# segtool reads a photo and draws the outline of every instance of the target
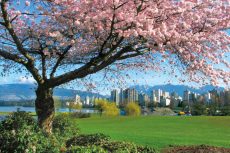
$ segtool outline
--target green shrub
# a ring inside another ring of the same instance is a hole
[[[223,106],[221,109],[222,115],[226,116],[230,116],[230,106]]]
[[[109,137],[103,134],[90,134],[88,135],[80,135],[71,139],[66,142],[66,145],[69,151],[75,151],[81,153],[81,151],[84,152],[89,152],[89,153],[93,152],[93,151],[89,149],[93,149],[95,145],[96,146],[99,147],[95,149],[102,149],[99,151],[98,150],[95,152],[98,152],[102,151],[102,153],[104,153],[103,151],[107,152],[112,153],[154,153],[156,152],[153,148],[141,146],[138,146],[133,143],[124,142],[116,141],[110,141]]]
[[[124,142],[115,141],[113,142],[107,142],[103,144],[102,143],[102,148],[103,148],[109,152],[114,153],[137,153],[137,147],[136,145],[132,143]]]
[[[103,148],[96,146],[90,146],[84,147],[86,146],[72,146],[74,147],[70,147],[66,152],[67,153],[106,153],[108,152],[103,149]]]
[[[89,113],[77,112],[73,112],[72,114],[71,112],[71,117],[78,118],[88,118],[92,115]]]
[[[141,113],[141,109],[139,105],[137,103],[131,102],[132,103],[128,103],[125,108],[126,114],[130,116],[139,116]]]
[[[120,111],[118,107],[117,107],[115,102],[110,102],[106,100],[102,99],[97,100],[95,101],[96,105],[96,108],[99,112],[101,116],[102,114],[102,113],[107,116],[118,116],[120,113]]]
[[[105,142],[109,141],[110,138],[107,136],[103,134],[91,134],[85,135],[87,134],[83,134],[72,138],[68,140],[67,139],[66,145],[67,147],[76,146],[83,146],[96,145],[100,145]]]
[[[53,132],[56,134],[64,137],[69,136],[73,136],[78,134],[79,130],[76,126],[75,128],[74,126],[71,122],[71,120],[68,114],[60,114],[56,116],[55,117],[53,121]]]
[[[55,137],[46,137],[42,131],[38,128],[35,120],[28,114],[30,113],[22,112],[16,112],[11,114],[5,119],[5,120],[0,123],[0,152],[3,153],[15,153],[13,152],[21,153],[30,152],[45,153],[43,152],[55,153],[59,152],[59,149],[58,149],[60,145],[59,141],[57,141]]]
[[[115,153],[156,153],[156,150],[153,148],[141,146],[139,146],[133,143],[117,141],[110,141],[112,142],[107,141],[107,142],[102,144],[101,147],[108,151],[108,152]]]
[[[157,153],[157,151],[153,148],[146,146],[137,146],[137,152],[142,153]]]
[[[206,115],[207,115],[206,108],[206,106],[204,104],[200,103],[193,103],[192,107],[191,108],[191,113],[193,116]]]
[[[117,107],[115,102],[110,102],[106,103],[106,104],[104,108],[104,114],[107,116],[118,116],[120,113],[120,111],[118,107]]]
[[[18,111],[20,112],[15,112],[8,115],[5,120],[2,121],[0,125],[0,129],[10,130],[19,129],[23,127],[24,126],[31,125],[29,126],[34,126],[34,127],[36,126],[36,122],[34,118],[28,113],[24,111]],[[4,128],[3,126],[4,124]]]

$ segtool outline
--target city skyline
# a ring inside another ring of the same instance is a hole
[[[153,90],[152,91],[150,95],[142,92],[138,92],[136,89],[132,88],[128,88],[126,89],[121,89],[119,90],[115,89],[110,92],[111,93],[109,98],[89,97],[88,95],[87,97],[82,99],[79,95],[76,95],[75,98],[74,103],[79,103],[84,106],[92,106],[96,105],[96,100],[104,99],[105,100],[109,102],[114,102],[117,106],[122,107],[123,107],[132,102],[136,103],[142,107],[168,107],[172,108],[177,107],[184,105],[184,106],[188,106],[188,108],[194,104],[205,104],[210,105],[208,104],[216,103],[220,106],[225,106],[229,104],[230,92],[230,90],[218,91],[214,89],[202,94],[197,93],[186,90],[183,91],[183,97],[179,96],[176,92],[167,92],[161,89]]]

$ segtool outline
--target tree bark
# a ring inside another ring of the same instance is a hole
[[[55,113],[55,110],[53,96],[53,88],[47,88],[43,86],[38,86],[36,93],[37,97],[35,101],[35,107],[38,118],[38,124],[41,129],[46,133],[49,135],[52,133],[52,124]]]

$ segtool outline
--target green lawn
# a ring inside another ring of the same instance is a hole
[[[85,119],[77,119],[76,123],[81,130],[81,133],[103,133],[108,135],[114,140],[122,140],[132,142],[139,144],[151,146],[157,149],[161,149],[169,146],[170,145],[192,145],[203,144],[217,146],[221,146],[225,147],[230,148],[230,117],[208,117],[204,116],[198,117],[187,117],[173,116],[169,117],[157,116],[130,117],[117,117],[113,118],[93,116],[93,117]]]

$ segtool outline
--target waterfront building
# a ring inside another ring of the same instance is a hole
[[[133,88],[131,89],[129,88],[125,90],[124,91],[123,95],[124,93],[124,102],[127,103],[134,102],[138,102],[138,92]]]
[[[77,96],[76,94],[75,101],[74,103],[79,104],[83,104],[81,102],[81,98],[78,94]]]
[[[183,101],[189,103],[189,99],[190,91],[186,90],[187,91],[184,91],[183,97]]]
[[[167,98],[163,96],[161,96],[160,103],[161,106],[164,107],[169,106],[171,101],[170,98]]]
[[[85,101],[85,105],[90,105],[90,100],[89,96],[86,96]]]
[[[162,90],[160,89],[156,90],[155,91],[155,95],[157,104],[158,103],[160,103],[160,101],[162,94]]]
[[[118,104],[119,106],[119,94],[118,90],[114,89],[116,90],[112,90],[111,93],[110,101],[115,102],[117,106]]]
[[[139,94],[139,105],[142,106],[148,106],[149,102],[150,104],[150,99],[148,95],[144,93],[140,93],[142,94]]]

